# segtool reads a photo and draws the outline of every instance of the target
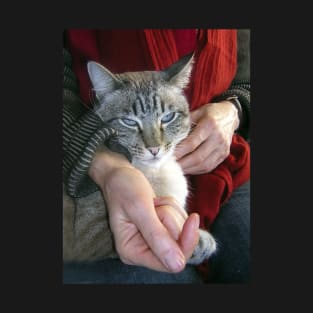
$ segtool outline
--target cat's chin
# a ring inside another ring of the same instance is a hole
[[[155,158],[148,160],[138,160],[137,163],[142,164],[140,165],[151,167],[158,168],[163,164],[164,160],[164,158],[159,159]]]
[[[148,159],[143,159],[135,158],[133,159],[133,163],[136,167],[136,165],[140,167],[158,168],[168,159],[169,155],[165,155],[161,157],[156,157]]]

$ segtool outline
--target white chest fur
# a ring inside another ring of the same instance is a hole
[[[180,166],[173,157],[170,157],[160,165],[155,167],[148,166],[143,164],[134,162],[134,166],[143,172],[149,181],[153,188],[157,196],[172,196],[177,200],[181,207],[185,208],[186,200],[188,193],[188,188],[187,181]]]

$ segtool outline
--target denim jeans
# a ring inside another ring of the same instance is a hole
[[[179,273],[166,273],[155,271],[142,267],[123,264],[119,259],[108,259],[98,262],[77,264],[73,263],[64,264],[63,269],[63,283],[66,284],[192,284],[215,283],[245,283],[249,282],[250,272],[250,181],[236,189],[227,203],[222,206],[219,213],[210,230],[218,244],[218,252],[209,259],[209,269],[210,277],[209,281],[204,281],[200,274],[194,266],[187,265],[185,269]]]
[[[222,206],[217,217],[212,225],[210,230],[217,242],[217,252],[209,259],[209,269],[210,277],[209,282],[214,283],[248,283],[250,279],[250,183],[249,181],[235,190],[228,202]]]

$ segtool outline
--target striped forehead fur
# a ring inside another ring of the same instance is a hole
[[[158,115],[164,113],[166,109],[170,110],[173,109],[173,103],[177,104],[181,101],[185,101],[182,90],[170,84],[165,80],[162,77],[160,72],[145,71],[143,72],[128,72],[120,74],[115,74],[116,79],[121,82],[123,87],[116,90],[108,94],[104,95],[103,104],[99,106],[97,111],[102,115],[101,111],[109,110],[110,112],[109,116],[113,117],[117,114],[126,113],[132,113],[139,117],[154,112]],[[114,105],[110,110],[110,104],[116,103],[116,99],[118,99],[119,106]]]
[[[153,91],[160,83],[164,82],[160,74],[161,73],[150,71],[144,71],[142,72],[128,72],[121,74],[115,74],[116,77],[120,80],[127,86],[128,86],[134,90],[142,90],[144,89]]]

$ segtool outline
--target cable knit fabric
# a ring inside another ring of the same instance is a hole
[[[71,69],[71,57],[67,50],[63,48],[64,66],[63,97],[63,180],[65,184],[67,192],[70,196],[76,198],[83,197],[98,190],[98,186],[89,178],[88,173],[89,166],[98,147],[104,143],[113,136],[117,135],[114,130],[105,126],[102,121],[93,111],[85,106],[77,95],[79,89],[76,78]],[[122,152],[129,158],[127,152],[120,147],[114,147],[113,151]]]
[[[251,111],[250,98],[250,37],[250,31],[246,29],[239,29],[237,32],[237,69],[236,74],[229,88],[219,96],[214,98],[213,101],[221,101],[226,99],[232,96],[237,96],[241,106],[242,112],[242,118],[240,122],[240,126],[236,132],[249,142],[250,138],[250,115]]]

